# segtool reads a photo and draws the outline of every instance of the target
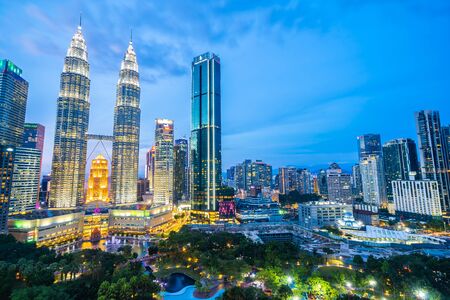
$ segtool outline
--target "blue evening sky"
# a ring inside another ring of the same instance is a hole
[[[400,137],[415,137],[414,111],[421,109],[439,110],[443,124],[450,124],[450,1],[329,0],[317,1],[239,1],[235,0],[195,1],[1,1],[3,14],[1,20],[0,57],[10,59],[23,69],[23,75],[30,83],[26,121],[42,123],[47,128],[43,172],[50,170],[60,73],[67,47],[78,23],[79,11],[83,13],[83,31],[87,41],[91,74],[91,106],[89,132],[101,134],[112,134],[113,110],[120,62],[126,49],[131,27],[141,73],[141,174],[144,166],[144,154],[154,141],[154,118],[161,117],[175,120],[175,137],[189,137],[190,105],[190,65],[193,57],[211,50],[222,58],[222,113],[223,161],[224,169],[247,158],[264,160],[277,168],[284,165],[315,168],[335,161],[347,166],[357,161],[356,136],[365,133],[381,133],[383,142]],[[90,143],[91,158],[101,150]]]

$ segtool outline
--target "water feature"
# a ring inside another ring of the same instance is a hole
[[[168,281],[165,290],[170,293],[175,293],[187,286],[190,286],[195,284],[195,280],[188,276],[182,273],[173,273],[169,276]]]

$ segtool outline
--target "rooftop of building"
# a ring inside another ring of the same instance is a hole
[[[75,209],[53,210],[49,210],[43,209],[41,210],[34,210],[34,211],[23,214],[14,215],[9,217],[9,219],[31,220],[39,219],[43,219],[65,215],[82,212],[83,211],[79,209]]]

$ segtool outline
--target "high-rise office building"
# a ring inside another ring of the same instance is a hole
[[[28,83],[21,75],[23,71],[10,61],[5,59],[0,61],[0,234],[7,234],[7,223],[9,204],[11,194],[14,165],[14,160],[15,148],[22,144],[25,115],[28,92]]]
[[[72,39],[65,58],[63,70],[61,76],[59,97],[57,103],[57,118],[56,123],[52,167],[52,192],[49,199],[49,207],[54,208],[71,208],[79,206],[82,202],[84,191],[85,171],[87,144],[87,133],[89,122],[89,116],[90,104],[89,99],[90,85],[88,55],[86,43],[82,33],[81,26],[79,26]]]
[[[19,214],[29,212],[33,210],[38,206],[39,208],[39,192],[42,156],[45,134],[45,128],[43,125],[32,123],[25,123],[24,128],[23,141],[21,146],[16,148],[14,162],[13,182],[12,183],[11,196],[9,208],[9,215]]]
[[[362,183],[360,169],[360,165],[358,164],[356,164],[352,166],[352,173],[351,177],[352,187],[352,191],[353,195],[357,197],[362,196]]]
[[[48,205],[49,196],[50,192],[51,176],[49,175],[43,175],[42,178],[40,187],[39,196],[40,206],[43,207],[41,206],[47,207]]]
[[[100,154],[92,160],[88,181],[86,196],[86,204],[97,201],[105,202],[109,202],[109,182],[108,174],[109,176],[108,164],[108,160],[102,155]]]
[[[444,212],[450,209],[449,188],[449,169],[448,152],[446,148],[446,144],[443,138],[441,129],[439,111],[423,110],[415,113],[416,124],[416,128],[418,136],[421,170],[422,178],[438,181],[439,192],[441,199],[441,207]]]
[[[317,182],[319,193],[319,194],[323,196],[327,196],[328,194],[327,174],[326,170],[321,169],[317,175]]]
[[[139,152],[140,118],[140,88],[138,66],[135,52],[131,40],[122,61],[116,93],[116,104],[114,109],[113,148],[112,152],[111,177],[111,194],[113,203],[117,204],[132,203],[137,201],[137,186],[138,174]]]
[[[305,169],[298,169],[297,172],[298,173],[297,178],[297,190],[298,190],[300,194],[312,194],[314,186],[312,185],[314,184],[313,179],[311,172],[307,169],[303,168]]]
[[[257,161],[251,163],[250,181],[250,185],[259,189],[268,188],[270,189],[272,185],[272,166],[259,160],[255,160]]]
[[[228,170],[227,168],[226,181],[227,186],[231,187],[236,188],[235,176],[236,166],[231,166]]]
[[[9,215],[19,214],[29,212],[35,209],[38,202],[39,192],[41,159],[42,153],[40,150],[34,148],[18,147],[15,150],[13,178],[12,180],[11,195],[9,209]]]
[[[358,136],[357,139],[358,150],[359,158],[360,160],[370,155],[377,155],[381,156],[382,152],[381,139],[379,134],[363,134],[365,135]]]
[[[247,190],[250,188],[251,184],[252,170],[252,165],[251,167],[252,162],[250,159],[246,159],[246,160],[235,167],[235,180],[236,188],[239,189]]]
[[[360,162],[360,169],[362,182],[363,194],[364,202],[375,205],[387,207],[387,202],[385,182],[385,178],[383,168],[383,161],[379,155],[374,154],[364,157]]]
[[[296,190],[298,185],[298,173],[296,168],[294,167],[281,167],[278,172],[279,178],[279,188],[280,194],[289,194],[289,192]]]
[[[156,119],[155,124],[156,124],[155,131],[155,164],[154,187],[154,203],[167,205],[173,203],[173,161],[174,131],[174,125],[172,120],[162,119]]]
[[[14,163],[14,171],[9,210],[9,214],[12,215],[31,211],[37,207],[39,207],[39,191],[41,170],[45,133],[45,128],[42,124],[29,123],[25,123],[24,127],[23,142],[21,146],[16,148]]]
[[[45,128],[43,125],[35,123],[25,123],[24,126],[23,142],[22,146],[28,148],[32,148],[37,149],[42,152],[43,152],[44,146],[45,132]]]
[[[447,157],[449,161],[449,170],[450,168],[450,125],[446,126],[441,126],[444,143],[445,148],[446,146],[447,153]]]
[[[174,186],[174,201],[177,202],[180,200],[184,200],[188,198],[188,141],[185,139],[177,139],[174,146],[173,150],[174,156],[174,180],[173,178]]]
[[[146,156],[145,179],[146,178],[149,183],[149,192],[152,193],[154,192],[154,185],[155,165],[155,154],[156,150],[155,146],[151,146],[153,147],[147,151]]]
[[[402,138],[389,141],[383,145],[383,159],[385,176],[386,180],[387,196],[389,202],[393,203],[392,182],[394,180],[409,180],[411,176],[417,179],[420,173],[417,151],[415,142],[411,139],[407,138]]]
[[[148,180],[144,178],[140,178],[137,182],[137,199],[138,201],[142,201],[144,200],[143,196],[146,194],[149,189],[149,182]]]
[[[404,218],[422,218],[426,219],[433,218],[439,218],[442,216],[442,212],[440,203],[439,190],[437,181],[423,180],[392,180],[393,192],[393,199],[395,206],[395,210],[396,214]]]
[[[206,53],[194,58],[192,64],[192,89],[191,112],[190,166],[191,172],[190,176],[191,180],[190,186],[191,192],[191,207],[193,211],[218,211],[218,195],[220,192],[222,181],[221,130],[221,89],[220,70],[221,66],[219,57],[211,53]]]
[[[337,163],[332,163],[327,171],[327,182],[328,200],[331,201],[351,204],[352,200],[351,175],[343,173],[342,170]]]

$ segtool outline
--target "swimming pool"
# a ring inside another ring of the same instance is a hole
[[[182,289],[179,291],[174,293],[162,292],[161,293],[163,300],[197,300],[200,298],[197,298],[193,295],[196,288],[192,285],[193,286],[187,286]],[[222,295],[225,289],[221,289],[216,292],[216,294],[211,297],[206,299],[202,298],[204,300],[213,300]]]

